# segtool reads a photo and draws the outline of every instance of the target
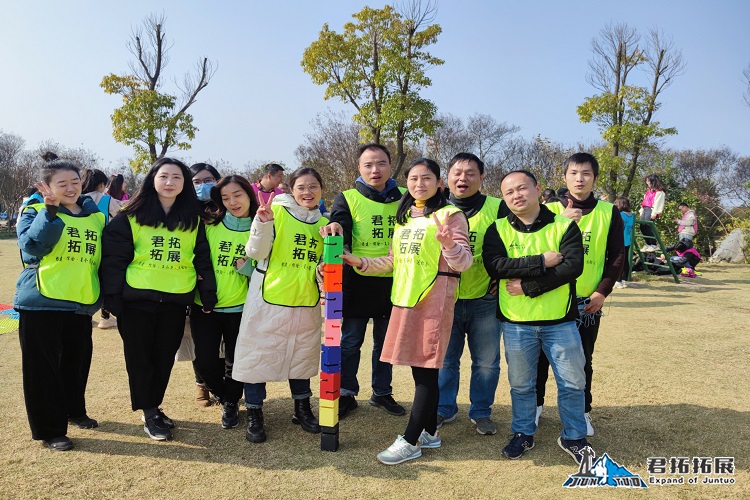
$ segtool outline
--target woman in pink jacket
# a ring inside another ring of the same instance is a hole
[[[399,435],[393,444],[376,457],[385,465],[393,465],[422,456],[421,448],[436,448],[441,446],[441,439],[437,431],[438,373],[442,366],[450,337],[458,282],[461,272],[467,270],[473,262],[468,239],[468,222],[463,212],[448,203],[442,193],[439,166],[434,160],[419,158],[411,163],[405,170],[408,192],[403,197],[398,207],[396,228],[388,256],[376,258],[359,257],[349,254],[343,256],[344,260],[364,274],[376,274],[393,271],[394,283],[391,299],[394,304],[380,360],[396,365],[410,366],[415,383],[415,394],[409,421],[403,436]]]

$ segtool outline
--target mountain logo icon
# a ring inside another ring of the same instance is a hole
[[[609,457],[609,455],[605,453],[592,464],[590,461],[582,461],[579,471],[575,474],[570,475],[562,487],[573,488],[610,487],[639,488],[646,488],[648,487],[639,475],[632,473]]]

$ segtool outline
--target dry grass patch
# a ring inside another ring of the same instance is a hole
[[[192,370],[188,362],[176,364],[163,409],[178,422],[174,442],[158,443],[146,438],[138,415],[131,411],[121,341],[116,331],[94,331],[94,356],[87,394],[90,415],[101,422],[100,429],[69,431],[77,449],[68,453],[53,453],[31,440],[23,404],[19,345],[16,333],[0,335],[0,377],[0,424],[4,430],[0,440],[0,498],[70,497],[75,498],[226,498],[234,496],[273,498],[374,498],[422,497],[443,498],[593,497],[740,498],[750,497],[750,419],[748,315],[750,311],[750,266],[703,266],[703,277],[676,286],[668,277],[641,281],[614,293],[607,303],[594,362],[594,422],[597,434],[591,441],[597,453],[604,453],[647,480],[645,461],[648,456],[734,456],[737,468],[735,486],[661,486],[642,491],[622,490],[565,490],[560,486],[577,467],[555,444],[560,428],[552,380],[534,451],[513,462],[499,456],[509,434],[510,408],[504,361],[493,415],[501,430],[496,436],[478,436],[467,418],[470,359],[465,353],[459,397],[460,417],[443,428],[444,448],[425,451],[423,458],[391,468],[379,464],[374,457],[405,429],[406,417],[393,417],[365,403],[370,391],[364,388],[358,409],[341,424],[341,450],[334,454],[319,451],[319,436],[304,433],[290,421],[293,408],[286,384],[270,384],[266,412],[269,441],[259,445],[244,441],[244,429],[221,430],[219,408],[197,409],[193,402]],[[0,302],[9,303],[20,267],[14,241],[0,241]],[[414,390],[409,369],[394,369],[394,396],[408,407]],[[367,388],[369,356],[363,355],[360,382]]]

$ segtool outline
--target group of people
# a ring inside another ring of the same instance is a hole
[[[293,422],[309,433],[321,432],[311,406],[311,380],[319,371],[321,319],[319,286],[324,236],[344,235],[344,261],[340,419],[355,411],[360,388],[357,376],[367,324],[372,319],[373,343],[370,405],[398,417],[407,412],[393,397],[392,365],[410,366],[416,389],[404,432],[376,458],[389,466],[422,456],[422,450],[441,447],[440,428],[457,418],[460,360],[466,343],[472,358],[468,416],[480,435],[498,432],[491,413],[500,372],[500,340],[504,341],[512,406],[511,437],[501,454],[515,460],[532,448],[544,402],[544,391],[549,365],[556,379],[562,432],[557,444],[577,461],[592,451],[586,437],[592,436],[592,359],[604,301],[619,280],[624,262],[623,220],[617,207],[593,196],[599,169],[595,156],[581,152],[570,157],[563,170],[568,191],[558,201],[540,203],[541,187],[530,171],[511,171],[501,181],[502,199],[481,193],[485,164],[475,155],[461,152],[450,161],[445,189],[437,162],[420,157],[404,168],[405,189],[393,179],[390,152],[379,143],[360,146],[355,186],[336,196],[328,218],[319,210],[324,181],[313,168],[300,168],[287,177],[288,195],[279,188],[285,173],[279,165],[268,166],[263,179],[252,184],[240,176],[221,177],[214,168],[201,163],[190,168],[175,158],[157,159],[128,205],[114,211],[82,193],[82,178],[76,166],[60,160],[48,162],[37,187],[44,200],[27,206],[17,227],[25,267],[19,279],[14,307],[19,310],[25,400],[32,436],[54,450],[72,449],[67,424],[90,429],[99,424],[87,414],[84,396],[92,352],[91,315],[101,307],[114,314],[123,343],[133,411],[141,411],[145,434],[156,440],[170,440],[176,424],[161,407],[188,316],[194,342],[196,382],[222,404],[221,426],[229,430],[240,425],[239,402],[243,394],[247,411],[246,440],[258,443],[267,440],[263,411],[267,382],[288,381],[294,405]]]

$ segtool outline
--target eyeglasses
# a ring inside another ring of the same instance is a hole
[[[293,191],[300,193],[302,193],[306,191],[314,192],[320,190],[321,188],[320,184],[315,184],[303,185],[297,184],[293,187]]]
[[[212,177],[205,177],[207,178],[199,179],[193,179],[192,182],[195,186],[200,186],[204,184],[215,184],[216,180]]]

